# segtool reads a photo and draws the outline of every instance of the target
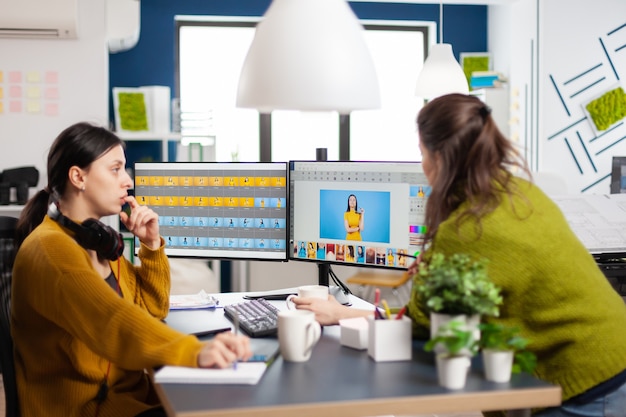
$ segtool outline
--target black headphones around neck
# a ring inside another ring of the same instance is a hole
[[[88,219],[79,224],[64,216],[59,210],[57,204],[54,202],[49,205],[47,214],[51,218],[74,233],[74,238],[83,248],[95,251],[101,259],[116,260],[123,254],[124,248],[124,242],[121,234],[111,227],[93,218]]]

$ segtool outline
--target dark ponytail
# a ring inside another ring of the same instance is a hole
[[[28,201],[22,211],[17,224],[16,237],[16,247],[18,248],[31,231],[42,222],[44,217],[47,212],[47,208],[50,200],[50,194],[46,188],[39,191]]]

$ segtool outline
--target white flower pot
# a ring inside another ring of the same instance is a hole
[[[504,351],[485,349],[482,353],[483,362],[485,374],[485,378],[490,381],[495,382],[502,383],[510,381],[514,356],[514,351]]]
[[[470,358],[462,356],[447,357],[444,353],[436,356],[437,365],[438,381],[440,386],[450,389],[461,389],[465,387],[467,376],[471,363]]]
[[[472,330],[474,341],[480,341],[480,331],[479,326],[481,317],[478,315],[451,315],[432,312],[430,315],[430,330],[431,338],[435,337],[440,326],[444,325],[453,320],[460,321],[465,324],[465,326],[468,330]],[[434,348],[435,354],[446,353],[445,347],[438,343]],[[468,349],[464,349],[461,353],[472,357],[472,353]]]

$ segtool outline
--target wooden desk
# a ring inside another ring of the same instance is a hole
[[[474,365],[464,390],[452,391],[439,386],[432,354],[424,352],[417,343],[411,361],[375,363],[366,353],[339,345],[339,326],[324,327],[322,338],[314,349],[310,361],[303,363],[284,362],[280,356],[268,369],[257,385],[158,384],[157,389],[169,416],[192,417],[206,416],[311,417],[351,417],[385,415],[414,415],[418,414],[498,410],[509,409],[516,415],[527,415],[530,408],[560,405],[561,389],[526,374],[514,374],[510,383],[498,384],[486,381]],[[184,311],[172,312],[168,321],[174,327],[188,327],[193,318],[213,316],[218,321],[224,320],[222,310],[195,312]],[[358,306],[363,300],[355,300],[354,304]],[[284,307],[284,302],[275,302],[280,306]]]

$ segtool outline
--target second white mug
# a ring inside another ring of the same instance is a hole
[[[307,285],[298,287],[297,291],[297,296],[300,297],[313,298],[326,299],[327,301],[329,294],[329,287],[322,285]],[[288,296],[286,300],[288,309],[295,309],[295,306],[291,299],[296,296],[292,294]]]

